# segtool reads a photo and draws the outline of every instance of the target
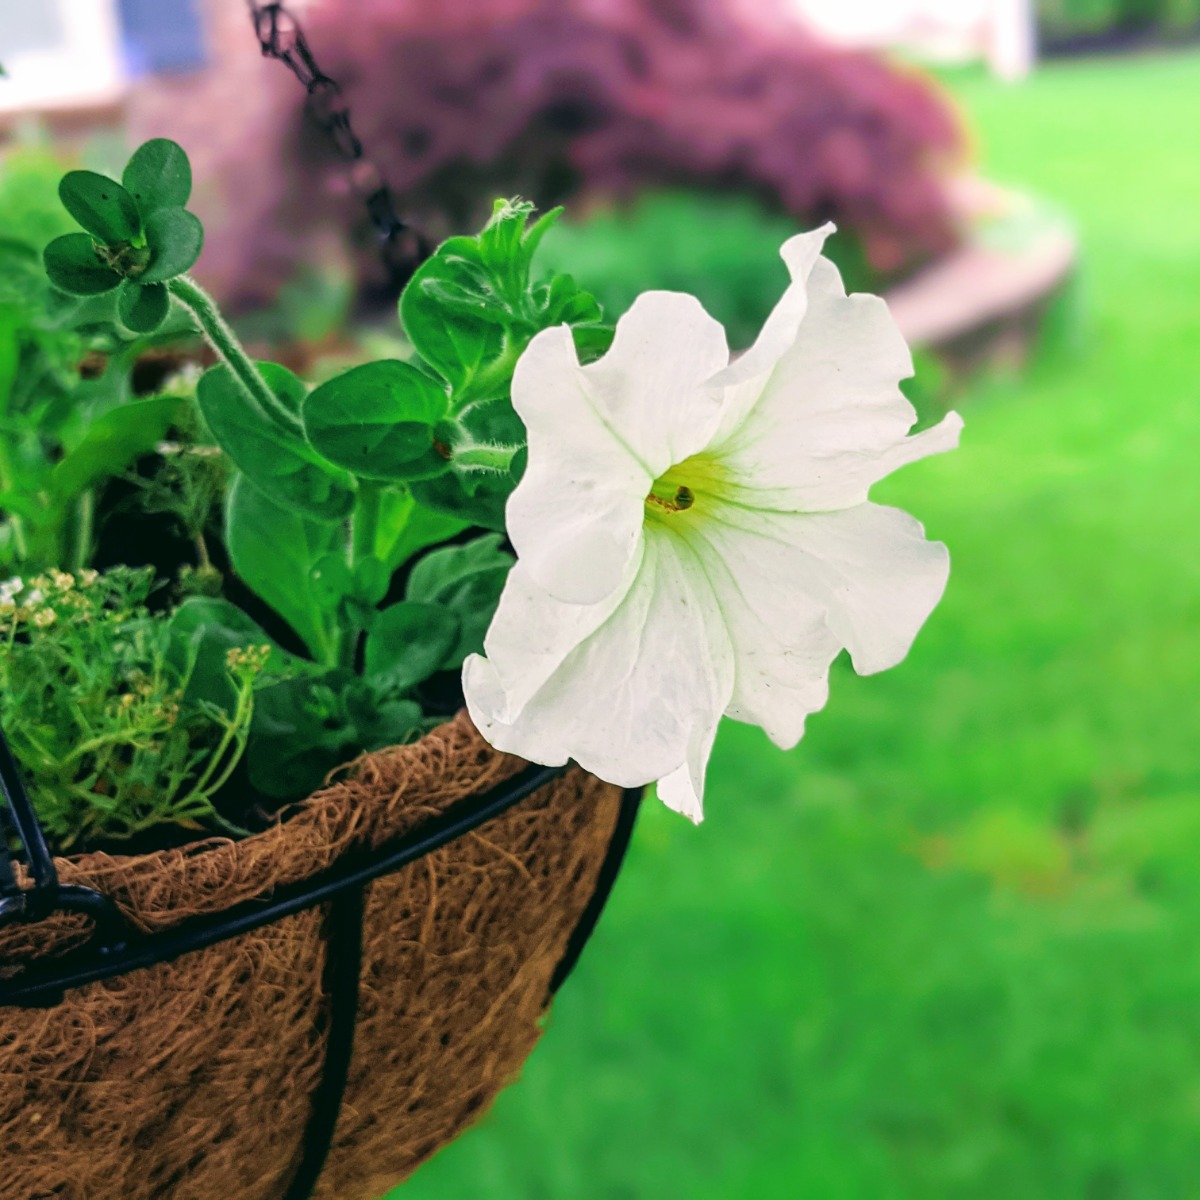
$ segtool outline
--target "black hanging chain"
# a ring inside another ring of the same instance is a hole
[[[262,55],[283,62],[304,86],[308,96],[306,107],[310,117],[327,135],[341,158],[350,165],[350,184],[364,204],[380,242],[382,260],[392,284],[401,288],[418,265],[432,253],[433,247],[425,236],[398,215],[392,193],[380,169],[365,155],[363,145],[354,130],[340,84],[321,70],[294,15],[282,3],[247,0]]]

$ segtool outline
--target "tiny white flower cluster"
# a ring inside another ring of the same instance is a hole
[[[13,577],[0,583],[0,617],[19,623],[27,621],[39,628],[47,628],[54,624],[58,615],[56,603],[78,586],[85,590],[93,586],[99,578],[99,572],[90,569],[81,571],[77,576],[53,568],[46,574],[36,576],[28,580],[18,577]]]
[[[486,657],[472,656],[464,666],[464,688],[471,719],[494,747],[554,766],[572,759],[607,781],[630,787],[656,781],[664,802],[699,821],[707,762],[721,715],[760,725],[781,748],[797,744],[808,715],[824,707],[831,661],[846,647],[859,673],[877,672],[901,661],[946,586],[949,556],[907,513],[868,502],[868,488],[899,466],[956,446],[962,421],[952,413],[937,426],[908,437],[917,415],[897,385],[913,372],[911,356],[881,298],[846,294],[836,267],[820,253],[831,226],[788,240],[781,252],[793,279],[752,348],[731,364],[724,330],[691,295],[644,293],[620,321],[609,353],[581,367],[567,326],[546,330],[534,338],[517,366],[511,393],[528,433],[528,468],[507,505],[507,527],[518,556],[485,641]]]

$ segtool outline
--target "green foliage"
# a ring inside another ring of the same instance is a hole
[[[287,622],[303,640],[313,658],[330,664],[340,658],[333,619],[336,602],[332,605],[317,573],[318,564],[334,553],[343,539],[343,532],[337,525],[309,518],[297,510],[277,504],[243,477],[237,478],[230,491],[226,512],[226,541],[234,569],[242,580]]]
[[[384,609],[375,621],[365,645],[365,670],[368,677],[382,687],[403,692],[415,686],[440,669],[451,656],[461,637],[461,623],[453,611],[440,605],[407,600]]]
[[[46,247],[44,258],[45,268],[50,279],[56,286],[73,295],[96,295],[110,291],[121,283],[119,272],[96,255],[93,238],[84,233],[72,233],[60,237]]]
[[[458,620],[458,635],[440,665],[444,669],[457,669],[469,654],[483,652],[483,640],[512,565],[512,558],[501,546],[501,535],[491,533],[462,545],[448,546],[430,552],[415,566],[408,581],[406,596],[410,601],[439,606]]]
[[[450,239],[417,272],[401,299],[401,314],[417,354],[411,361],[385,360],[358,365],[311,390],[277,364],[251,363],[193,283],[173,291],[193,312],[225,362],[205,373],[196,392],[200,410],[214,438],[240,471],[226,510],[226,542],[238,575],[287,622],[305,645],[317,670],[277,686],[257,720],[249,751],[252,778],[266,787],[270,760],[289,764],[271,788],[315,786],[350,746],[359,749],[401,738],[417,728],[414,692],[434,672],[459,666],[467,653],[479,648],[512,560],[492,537],[453,553],[437,587],[420,584],[433,570],[419,564],[405,601],[380,611],[392,574],[418,551],[475,524],[502,530],[504,505],[523,468],[525,435],[510,401],[512,371],[520,354],[539,330],[565,321],[574,328],[585,359],[599,353],[612,338],[595,301],[564,275],[533,283],[532,258],[556,211],[530,226],[531,206],[501,202],[480,236]],[[295,755],[284,754],[288,737],[295,739]]]
[[[177,626],[149,614],[144,606],[153,585],[151,572],[119,569],[107,574],[57,572],[0,586],[0,720],[31,781],[37,810],[49,835],[64,849],[86,837],[124,837],[158,824],[222,823],[210,801],[239,759],[249,733],[255,679],[265,663],[265,650],[221,654],[223,704],[212,703],[196,683],[196,642],[179,642]]]
[[[161,399],[133,402],[129,372],[151,341],[145,336],[132,336],[113,320],[117,295],[84,300],[66,296],[49,286],[34,237],[57,234],[65,220],[48,163],[40,156],[18,151],[0,173],[0,573],[36,573],[51,567],[83,568],[90,559],[93,509],[104,484],[156,444],[180,410],[177,401]],[[87,257],[81,270],[110,284],[113,272],[95,259],[89,234],[60,235],[47,251],[49,261],[83,242]],[[78,366],[89,351],[102,366],[98,374],[84,380]],[[142,313],[149,302],[163,313],[162,296],[155,302],[142,296],[136,308]]]
[[[138,148],[125,167],[123,184],[92,171],[69,171],[58,186],[61,203],[86,232],[66,234],[49,243],[44,252],[45,268],[53,284],[68,294],[90,296],[118,290],[117,313],[126,327],[137,333],[149,333],[159,328],[167,317],[169,298],[164,285],[189,270],[202,250],[203,230],[199,220],[184,208],[191,192],[191,169],[183,149],[166,139],[155,139]]]
[[[205,372],[198,385],[197,398],[201,414],[217,443],[254,486],[279,505],[293,507],[306,516],[332,524],[349,517],[355,503],[349,476],[313,449],[293,421],[305,389],[300,380],[278,364],[263,363],[257,369],[278,402],[269,410],[247,395],[229,366],[219,365]]]
[[[280,364],[251,361],[211,299],[185,273],[201,250],[203,231],[186,208],[192,172],[182,149],[160,139],[135,151],[118,183],[91,172],[68,172],[58,188],[63,204],[85,231],[58,236],[44,251],[45,272],[61,292],[100,297],[93,319],[116,347],[109,360],[127,369],[143,343],[118,331],[146,334],[161,328],[173,305],[192,320],[221,360],[200,377],[193,396],[173,391],[140,402],[115,391],[84,425],[41,456],[47,479],[3,488],[0,501],[32,529],[24,495],[87,497],[108,474],[125,472],[137,485],[142,508],[173,513],[196,547],[199,568],[179,585],[194,592],[168,619],[163,663],[184,704],[233,723],[250,693],[229,679],[226,662],[251,653],[271,668],[247,731],[239,723],[235,749],[246,747],[249,780],[267,796],[297,798],[355,753],[419,735],[429,724],[418,698],[426,681],[478,651],[512,563],[497,534],[431,553],[413,569],[402,601],[392,593],[394,574],[427,548],[478,525],[502,531],[504,505],[525,465],[525,433],[510,400],[512,369],[535,333],[552,325],[569,324],[587,361],[612,341],[596,301],[564,274],[535,281],[531,262],[557,211],[530,225],[531,205],[501,202],[479,236],[452,238],[419,269],[401,299],[401,315],[416,352],[411,359],[366,362],[312,389]],[[206,543],[213,488],[226,486],[223,538],[234,573],[278,617],[280,643],[303,647],[303,656],[285,653],[251,617],[224,598]],[[153,447],[162,464],[148,481],[126,468]],[[208,470],[209,439],[234,471]],[[13,373],[0,339],[0,384]],[[47,551],[55,566],[69,558],[58,544]],[[66,524],[57,509],[44,524],[60,531]],[[25,414],[23,433],[46,442]]]
[[[435,449],[438,431],[450,411],[446,388],[407,362],[382,360],[357,367],[316,388],[305,400],[303,408],[304,431],[311,445],[328,460],[364,479],[404,482],[433,477],[449,470],[448,455]]]
[[[134,199],[120,184],[93,171],[75,170],[64,176],[59,186],[59,196],[65,208],[84,230],[96,240],[109,246],[130,242],[139,237],[142,227],[142,219]]]
[[[297,678],[264,689],[258,696],[254,734],[248,761],[251,783],[266,795],[291,800],[318,787],[329,773],[362,751],[413,740],[428,729],[431,723],[423,717],[420,705],[413,700],[385,698],[368,682],[347,669],[339,668],[317,675]]]
[[[148,264],[137,278],[141,283],[163,283],[188,271],[199,256],[203,242],[203,228],[197,217],[181,208],[161,208],[152,212],[145,220],[145,236],[150,255]]]

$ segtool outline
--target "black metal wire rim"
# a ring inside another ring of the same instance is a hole
[[[479,796],[468,797],[414,831],[373,851],[348,854],[332,867],[298,883],[278,888],[269,898],[247,900],[219,913],[190,918],[168,929],[146,934],[132,933],[120,941],[92,941],[58,959],[31,962],[19,978],[0,981],[0,1006],[40,1007],[59,1003],[67,990],[178,959],[184,955],[250,932],[286,917],[307,910],[396,871],[487,823],[565,773],[568,768],[530,765],[508,781]],[[608,894],[627,842],[641,789],[625,793],[612,846],[598,882],[597,900]],[[588,908],[578,931],[590,933],[599,914]]]

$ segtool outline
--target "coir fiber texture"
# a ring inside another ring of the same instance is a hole
[[[281,1200],[297,1167],[325,1059],[324,914],[317,908],[162,965],[68,992],[62,1006],[46,1010],[0,1009],[0,1199],[5,1200]],[[621,792],[575,769],[476,831],[370,886],[366,895],[359,1019],[343,1108],[317,1195],[325,1200],[375,1200],[482,1114],[517,1073],[539,1037],[551,977],[591,896],[617,820]],[[58,861],[61,879],[107,893],[143,931],[168,928],[188,916],[219,911],[325,869],[346,853],[391,842],[470,794],[488,790],[520,770],[521,761],[490,749],[462,715],[415,744],[366,756],[341,781],[313,796],[291,819],[242,842],[214,840],[133,858],[94,853]],[[0,970],[10,971],[33,954],[59,953],[86,936],[78,917],[57,917],[37,926],[0,929]]]

